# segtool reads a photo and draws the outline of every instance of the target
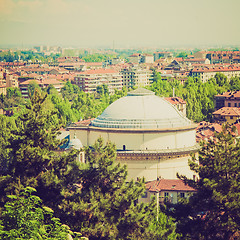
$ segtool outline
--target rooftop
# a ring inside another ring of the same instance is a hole
[[[154,92],[144,89],[138,89],[128,93],[128,95],[119,99],[106,108],[103,113],[94,120],[93,120],[91,125],[95,127],[106,128],[112,128],[135,129],[170,129],[177,128],[188,127],[193,124],[189,119],[185,118],[175,107],[163,98],[156,96]]]

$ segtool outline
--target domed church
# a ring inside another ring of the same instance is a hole
[[[71,140],[75,136],[81,141],[84,146],[91,146],[101,136],[105,142],[110,141],[116,144],[117,152],[117,161],[122,164],[126,164],[128,168],[128,179],[136,179],[144,176],[146,181],[152,181],[159,177],[167,179],[176,179],[176,173],[184,174],[189,177],[193,177],[193,172],[189,169],[188,162],[190,155],[198,150],[198,146],[196,143],[196,124],[193,124],[190,120],[185,117],[171,104],[163,98],[156,96],[154,92],[144,89],[138,89],[128,93],[128,95],[117,100],[105,109],[102,114],[88,124],[75,124],[69,127],[70,135]]]

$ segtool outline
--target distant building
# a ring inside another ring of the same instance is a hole
[[[6,74],[5,78],[6,82],[6,87],[19,87],[18,81],[18,77],[14,75]]]
[[[141,63],[154,63],[154,56],[150,54],[142,54],[141,59]]]
[[[182,198],[187,198],[191,195],[196,192],[196,190],[189,186],[185,184],[182,180],[178,179],[159,179],[152,181],[148,182],[145,184],[146,188],[146,190],[144,194],[139,200],[141,202],[147,203],[151,202],[151,198],[157,194],[158,192],[159,194],[159,199],[160,203],[166,202],[174,204],[178,203],[179,199]]]
[[[228,66],[219,66],[207,67],[193,68],[190,72],[190,76],[195,77],[199,77],[202,82],[206,82],[211,78],[215,78],[213,77],[217,74],[215,73],[220,73],[224,74],[229,80],[232,77],[240,77],[240,66],[236,65],[232,65]]]
[[[186,116],[186,101],[185,101],[182,99],[178,97],[166,97],[165,100],[166,100],[176,107],[181,113],[182,111],[183,116],[187,117]]]
[[[80,72],[74,79],[73,83],[77,85],[85,92],[92,93],[96,91],[98,86],[101,85],[106,84],[108,87],[110,93],[114,93],[114,90],[121,90],[123,85],[122,82],[122,76],[118,71],[111,69],[97,69],[95,70],[88,70],[84,72]]]
[[[212,62],[210,63],[215,64],[222,63],[220,64],[227,63],[231,64],[235,63],[239,63],[240,61],[240,51],[208,51],[206,55],[206,59],[207,58]]]
[[[213,138],[215,135],[215,133],[220,133],[222,131],[222,127],[221,124],[217,123],[212,123],[203,121],[199,123],[196,129],[196,140],[197,142],[204,141],[208,141],[209,139],[213,139]]]
[[[173,54],[170,52],[154,52],[153,57],[154,55],[154,61],[155,61],[161,58],[169,58],[173,57]]]
[[[27,80],[23,82],[20,83],[19,86],[23,98],[27,98],[29,97],[28,92],[28,86],[33,82],[34,82],[39,85],[40,88],[46,88],[50,85],[53,85],[59,93],[64,84],[65,83],[56,80],[54,79],[37,80],[30,79],[32,80]]]
[[[123,87],[129,88],[136,87],[143,87],[147,86],[151,83],[152,79],[152,71],[148,69],[146,69],[139,67],[131,67],[129,68],[125,68],[121,70],[123,85]]]
[[[232,124],[240,120],[240,108],[236,107],[223,107],[212,113],[213,117],[213,119],[215,122],[222,123],[226,122],[230,124]]]
[[[129,56],[129,62],[132,63],[140,63],[141,61],[141,54],[139,53],[135,53]]]
[[[229,91],[215,96],[215,109],[217,110],[223,107],[240,107],[240,91]]]

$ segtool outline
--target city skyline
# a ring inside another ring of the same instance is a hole
[[[212,45],[216,46],[231,45],[240,45],[240,29],[239,25],[240,19],[238,12],[240,6],[240,2],[236,0],[225,1],[225,0],[200,1],[190,0],[174,0],[168,1],[158,0],[151,0],[147,2],[142,0],[121,1],[105,0],[100,1],[92,0],[88,1],[78,0],[0,0],[0,29],[1,31],[0,46],[15,45],[21,46],[38,45],[50,45],[84,47],[97,47],[101,46],[108,47],[144,47],[195,46]]]

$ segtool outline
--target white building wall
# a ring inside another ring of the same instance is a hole
[[[165,179],[177,179],[177,173],[187,176],[189,178],[193,178],[194,172],[191,171],[188,165],[188,160],[191,156],[187,156],[183,157],[179,157],[166,159],[153,160],[147,159],[145,161],[135,160],[130,160],[118,161],[121,165],[126,163],[128,172],[127,180],[129,181],[131,179],[137,180],[137,178],[145,176],[144,177],[146,182],[149,181],[155,180],[158,178],[156,177],[161,177]]]
[[[116,148],[119,150],[123,150],[123,146],[125,146],[125,150],[131,150],[135,151],[142,150],[153,150],[176,149],[180,148],[191,147],[196,144],[195,137],[195,129],[186,131],[167,132],[145,133],[131,133],[115,132],[111,132],[92,130],[88,131],[83,129],[75,130],[70,130],[70,137],[73,138],[75,131],[77,138],[79,138],[84,146],[88,146],[93,145],[98,138],[101,137],[103,138],[105,142],[110,141],[116,144]]]

